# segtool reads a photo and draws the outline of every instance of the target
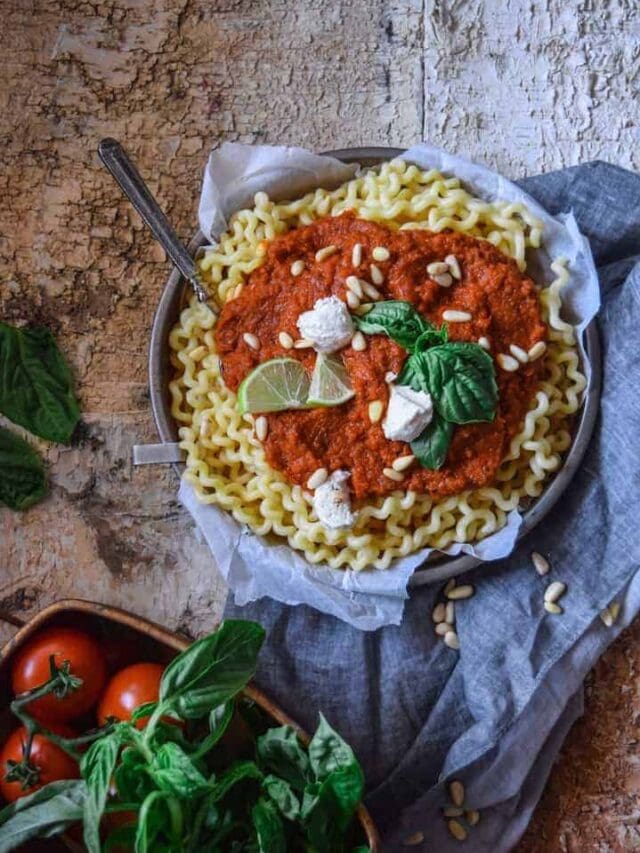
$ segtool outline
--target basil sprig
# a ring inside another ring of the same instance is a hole
[[[424,468],[436,470],[443,466],[452,437],[454,425],[493,421],[497,410],[498,391],[493,360],[489,354],[476,343],[449,341],[446,326],[437,329],[430,321],[420,315],[410,303],[396,300],[376,303],[366,315],[352,318],[358,330],[368,334],[384,333],[407,350],[409,354],[396,382],[431,395],[435,411],[433,419],[420,436],[411,443],[412,452]]]

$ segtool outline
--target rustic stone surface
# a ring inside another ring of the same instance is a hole
[[[25,618],[58,597],[77,596],[118,604],[195,634],[213,626],[226,592],[206,549],[176,501],[176,477],[171,469],[131,467],[131,445],[155,439],[147,390],[146,358],[151,318],[170,266],[97,160],[96,143],[106,134],[122,139],[185,239],[195,228],[199,180],[210,146],[225,140],[297,143],[318,149],[364,144],[404,145],[423,137],[515,176],[597,157],[638,168],[640,10],[627,0],[527,3],[517,0],[481,4],[415,0],[371,0],[255,3],[250,0],[67,0],[55,5],[36,0],[4,0],[0,47],[5,80],[0,90],[0,223],[0,318],[44,322],[56,332],[77,374],[85,424],[72,448],[42,447],[50,463],[51,497],[23,516],[0,510],[0,608]],[[636,689],[640,633],[637,627],[618,642],[594,671],[585,719],[574,729],[522,850],[618,851],[638,845],[638,747],[633,741],[640,707]]]

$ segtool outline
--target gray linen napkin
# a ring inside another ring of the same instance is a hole
[[[603,393],[598,426],[581,468],[560,503],[508,559],[482,566],[464,578],[476,586],[476,596],[456,606],[461,649],[455,653],[434,635],[431,614],[441,588],[426,588],[411,594],[402,625],[364,633],[304,606],[293,608],[265,599],[239,608],[229,600],[225,615],[257,619],[269,632],[256,682],[306,727],[313,729],[320,709],[354,747],[365,768],[368,787],[367,801],[384,835],[384,851],[399,851],[405,838],[421,830],[425,838],[415,851],[451,851],[459,849],[439,811],[447,802],[446,781],[457,777],[465,783],[467,808],[482,810],[481,822],[470,830],[466,849],[480,853],[512,850],[529,820],[566,733],[582,710],[582,680],[597,658],[640,610],[640,539],[637,535],[640,473],[640,176],[604,163],[596,162],[522,181],[522,186],[552,213],[572,210],[583,233],[589,238],[600,275],[603,303],[599,321],[603,347]],[[554,579],[567,583],[562,615],[549,615],[543,609],[544,587]],[[529,559],[532,548],[549,555],[553,570],[544,578],[538,577]],[[614,627],[606,628],[598,614],[615,598],[624,606]]]

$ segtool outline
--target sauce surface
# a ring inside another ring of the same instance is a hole
[[[382,225],[361,220],[349,213],[298,228],[269,242],[263,264],[250,275],[239,297],[225,304],[216,327],[216,343],[226,384],[234,391],[253,368],[267,359],[285,356],[300,360],[311,375],[316,356],[314,349],[285,350],[277,337],[284,330],[295,340],[301,337],[295,323],[302,312],[312,309],[316,300],[333,294],[346,300],[345,278],[351,274],[371,282],[370,263],[375,263],[384,274],[384,283],[376,286],[384,299],[404,299],[439,327],[446,309],[464,310],[473,316],[469,322],[447,323],[450,340],[475,341],[483,335],[490,341],[492,355],[509,352],[510,343],[527,350],[546,337],[534,281],[519,271],[516,263],[488,242],[454,232],[435,233],[427,230],[392,231]],[[512,437],[519,431],[542,372],[542,359],[522,365],[512,374],[496,366],[499,400],[495,422],[456,426],[444,466],[435,472],[424,469],[416,461],[399,484],[382,475],[396,458],[411,452],[409,444],[385,439],[381,423],[371,424],[367,411],[370,401],[381,400],[386,410],[389,394],[385,376],[388,370],[398,374],[408,354],[385,335],[366,335],[367,349],[358,353],[349,346],[340,351],[355,393],[355,398],[338,407],[267,414],[269,429],[264,445],[268,462],[294,483],[304,486],[311,473],[321,467],[351,471],[350,489],[358,500],[403,489],[444,496],[491,484]],[[427,264],[455,254],[463,275],[448,288],[437,285],[426,272]],[[338,251],[320,263],[315,260],[315,251],[330,245],[338,246]],[[374,262],[371,254],[375,246],[387,247],[391,255],[386,262]],[[352,264],[352,248],[357,243],[362,244],[362,264],[355,269]],[[247,331],[259,338],[259,350],[253,350],[242,339]],[[294,260],[304,260],[305,270],[295,278],[289,269]]]

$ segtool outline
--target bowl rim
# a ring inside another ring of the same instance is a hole
[[[595,317],[587,326],[578,345],[581,363],[588,357],[591,367],[587,386],[584,390],[581,405],[577,413],[572,443],[559,469],[547,482],[542,492],[522,513],[523,519],[515,546],[550,512],[566,489],[580,466],[595,428],[599,407],[602,379],[601,350],[597,321]],[[174,267],[165,285],[154,316],[149,352],[149,381],[152,410],[157,430],[163,444],[177,441],[177,427],[171,415],[167,365],[169,355],[168,334],[177,320],[181,304],[188,291],[188,284]],[[452,556],[443,554],[429,558],[415,570],[409,581],[410,588],[447,580],[481,565],[490,565],[493,561],[485,561],[467,554]],[[320,152],[348,163],[362,163],[366,165],[377,165],[401,155],[405,149],[379,146],[346,148]],[[190,241],[187,248],[192,255],[208,242],[199,229]]]

